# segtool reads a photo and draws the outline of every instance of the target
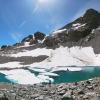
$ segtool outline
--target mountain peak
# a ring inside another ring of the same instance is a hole
[[[96,10],[91,8],[87,10],[86,13],[87,14],[89,14],[100,13]]]
[[[94,9],[88,9],[84,15],[84,17],[89,17],[93,15],[95,16],[99,14],[99,12]]]

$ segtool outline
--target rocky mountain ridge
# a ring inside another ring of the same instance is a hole
[[[47,37],[44,33],[40,32],[37,32],[33,34],[35,35],[30,35],[24,38],[21,42],[22,43],[17,43],[12,46],[7,46],[5,45],[1,47],[2,50],[6,48],[11,49],[9,48],[15,47],[27,45],[34,45],[36,46],[37,44],[37,47],[41,45],[42,48],[42,46],[44,47],[48,47],[52,48],[59,47],[59,45],[62,45],[70,47],[73,46],[77,45],[84,46],[93,46],[94,50],[96,53],[100,52],[100,49],[98,48],[97,48],[99,44],[99,39],[97,39],[95,38],[99,37],[100,27],[99,29],[100,25],[100,12],[97,11],[93,9],[88,9],[85,14],[81,17],[70,23],[66,25],[62,28],[58,30],[53,32],[48,36]],[[97,41],[94,44],[95,39]]]
[[[97,11],[93,9],[90,9],[86,11],[86,12],[83,16],[70,23],[66,25],[60,29],[51,33],[49,36],[47,36],[43,33],[41,32],[37,32],[22,39],[21,43],[17,43],[12,46],[2,46],[0,52],[0,58],[1,58],[0,62],[1,64],[11,62],[19,62],[23,65],[25,65],[35,63],[37,62],[41,64],[40,62],[45,61],[45,63],[49,63],[50,61],[56,63],[59,61],[58,57],[60,57],[59,55],[59,50],[61,54],[60,55],[62,55],[62,59],[66,59],[65,63],[69,62],[68,64],[70,64],[70,62],[68,58],[68,57],[74,60],[75,60],[76,57],[76,61],[75,66],[77,63],[77,59],[78,61],[78,63],[81,65],[80,61],[81,62],[85,60],[85,63],[88,64],[94,64],[95,66],[95,63],[99,57],[97,59],[95,53],[96,54],[100,54],[100,45],[99,47],[100,39],[100,13]],[[87,55],[84,49],[84,48],[79,49],[79,47],[92,47],[90,48],[87,48],[89,52]],[[80,53],[80,55],[78,56],[73,53],[81,52]],[[90,53],[91,56],[86,56]],[[77,47],[76,46],[78,47],[74,49],[73,47]],[[19,54],[21,55],[23,56],[19,56]],[[95,60],[95,61],[93,60],[94,58]],[[93,50],[91,49],[92,48],[93,48]],[[39,53],[40,55],[37,54]],[[93,59],[90,58],[92,57]],[[68,50],[67,48],[68,46]],[[73,64],[72,62],[71,64]],[[62,46],[64,47],[61,47]],[[85,55],[82,55],[83,54]],[[65,55],[67,56],[64,56]],[[89,59],[86,59],[87,58]]]

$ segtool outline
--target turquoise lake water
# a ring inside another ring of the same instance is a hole
[[[59,76],[54,77],[50,77],[54,79],[54,84],[62,83],[69,82],[76,82],[89,79],[95,77],[100,77],[100,68],[96,67],[95,68],[91,67],[87,67],[86,69],[86,66],[83,70],[79,71],[71,71],[73,72],[69,71],[55,71],[54,73],[58,74]],[[6,78],[5,75],[0,73],[0,82],[6,82],[11,83],[11,81]],[[35,74],[36,76],[40,73],[39,72],[31,71],[30,72]]]
[[[54,80],[55,80],[54,83],[59,83],[72,82],[76,82],[80,81],[85,80],[96,77],[100,77],[100,68],[93,68],[90,67],[86,68],[80,71],[75,71],[77,72],[73,71],[75,72],[67,71],[62,71],[54,72],[60,75],[59,77],[55,77]]]
[[[11,81],[6,78],[4,74],[0,73],[0,82],[13,83]]]

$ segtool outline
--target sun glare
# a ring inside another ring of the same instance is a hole
[[[38,0],[39,3],[44,3],[42,4],[47,3],[48,0]]]
[[[46,5],[50,4],[49,5],[55,0],[38,0],[38,3],[41,5],[45,5],[48,4]]]

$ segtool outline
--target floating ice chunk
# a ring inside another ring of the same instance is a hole
[[[41,81],[42,79],[42,82],[47,82],[48,83],[52,80],[53,83],[54,80],[53,79],[49,78],[49,76],[41,75],[41,74],[37,76]]]
[[[46,73],[40,73],[40,75],[52,76],[60,76],[58,74],[49,72],[44,72]]]
[[[30,67],[28,68],[34,71],[42,73],[46,72],[45,69],[39,68],[34,68]]]
[[[59,66],[61,67],[55,67],[52,71],[52,72],[57,71],[81,71],[82,69],[82,67],[63,67]]]
[[[52,79],[48,77],[50,76],[40,75],[36,76],[32,73],[27,70],[21,69],[16,69],[18,70],[4,71],[0,71],[0,73],[1,73],[5,74],[7,79],[11,80],[12,82],[16,82],[20,84],[35,84],[44,82],[48,82]]]

